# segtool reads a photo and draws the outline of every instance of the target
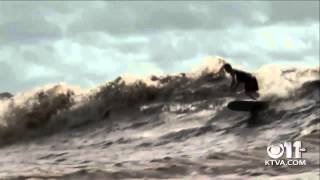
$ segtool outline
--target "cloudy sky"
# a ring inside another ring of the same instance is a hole
[[[57,82],[64,82],[85,87],[92,87],[125,73],[130,74],[142,75],[188,71],[194,66],[201,63],[202,59],[208,55],[224,57],[232,63],[241,65],[249,69],[253,69],[265,64],[275,63],[284,65],[289,64],[301,64],[311,66],[319,65],[319,1],[252,2],[230,1],[202,2],[190,1],[162,2],[158,1],[152,2],[126,2],[74,1],[64,2],[0,1],[0,92],[6,91],[13,92],[23,91],[40,85]]]

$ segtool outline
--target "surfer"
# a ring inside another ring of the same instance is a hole
[[[235,69],[233,69],[231,65],[227,63],[223,65],[222,69],[223,69],[228,73],[230,74],[232,78],[232,82],[230,87],[232,91],[233,89],[236,90],[238,86],[240,83],[244,83],[245,89],[245,94],[251,98],[255,100],[259,97],[259,95],[257,91],[259,90],[258,83],[256,77],[254,76],[250,73]]]

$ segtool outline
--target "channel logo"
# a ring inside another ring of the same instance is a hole
[[[302,152],[306,152],[306,148],[302,148],[302,142],[300,141],[296,141],[292,142],[286,142],[274,144],[269,145],[267,148],[267,152],[268,156],[273,159],[265,160],[265,165],[267,166],[271,166],[275,165],[280,166],[284,165],[287,166],[302,166],[306,165],[306,160],[302,159]]]

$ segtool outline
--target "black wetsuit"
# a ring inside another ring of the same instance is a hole
[[[249,73],[239,70],[234,69],[233,71],[235,75],[236,80],[239,82],[241,82],[245,84],[245,91],[248,92],[254,92],[259,90],[258,83],[256,77]]]

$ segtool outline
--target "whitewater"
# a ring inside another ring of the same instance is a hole
[[[49,85],[18,93],[12,97],[0,99],[0,179],[169,179],[216,179],[220,180],[269,179],[319,179],[320,128],[319,124],[320,88],[319,67],[290,67],[282,68],[276,65],[265,65],[253,71],[259,82],[261,99],[269,102],[268,108],[258,113],[256,126],[251,127],[246,123],[251,113],[231,111],[227,107],[228,102],[238,99],[246,99],[241,86],[237,91],[229,91],[230,77],[218,69],[227,61],[220,58],[212,58],[191,72],[135,78],[123,76],[89,90],[83,90],[77,87],[62,83]],[[268,157],[266,149],[269,144],[285,141],[294,141],[299,139],[307,150],[302,156],[307,162],[307,166],[265,166],[264,162]]]

